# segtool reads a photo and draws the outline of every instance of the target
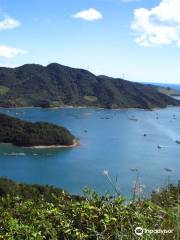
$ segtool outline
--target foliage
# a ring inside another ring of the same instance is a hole
[[[173,207],[178,205],[180,200],[180,180],[177,186],[170,184],[166,187],[162,188],[162,190],[158,191],[153,191],[151,197],[152,202],[159,205],[163,207]]]
[[[13,143],[14,145],[21,146],[25,146],[50,145],[69,145],[73,144],[74,137],[66,128],[58,126],[44,122],[39,122],[33,123],[25,121],[12,117],[8,116],[4,114],[0,114],[0,143]]]
[[[0,84],[0,95],[2,95],[6,94],[9,90],[10,89],[4,86],[1,86]]]
[[[7,107],[35,106],[44,107],[54,107],[67,105],[78,106],[94,106],[110,108],[137,108],[150,109],[154,107],[165,107],[168,105],[180,105],[180,102],[164,94],[159,92],[157,87],[126,81],[122,79],[117,79],[104,76],[96,76],[88,71],[81,69],[70,68],[56,63],[52,63],[45,67],[35,64],[28,64],[15,68],[8,68],[0,67],[0,85],[6,87],[9,91],[0,96],[0,107]]]
[[[58,191],[50,186],[43,187],[41,193],[37,189],[40,187],[36,185],[21,185],[5,179],[1,179],[0,184],[0,189],[6,184],[5,188],[9,190],[0,195],[0,239],[16,240],[27,239],[34,239],[39,240],[43,239],[76,240],[121,240],[138,239],[133,230],[138,226],[148,229],[174,229],[173,233],[169,234],[145,234],[140,239],[168,239],[177,239],[179,217],[177,214],[178,204],[168,207],[163,207],[149,200],[130,202],[125,201],[122,197],[114,198],[107,195],[101,196],[89,190],[85,190],[84,196],[80,197],[72,196],[63,191]],[[29,189],[31,194],[27,196],[22,189]],[[179,191],[179,186],[174,186],[173,191]],[[17,194],[12,190],[18,188]],[[49,199],[48,195],[52,196]]]
[[[84,96],[84,99],[91,102],[96,102],[98,100],[97,97],[93,96]]]

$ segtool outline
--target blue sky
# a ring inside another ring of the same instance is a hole
[[[29,1],[15,0],[0,0],[0,66],[18,66],[27,63],[36,63],[46,65],[52,62],[57,62],[64,65],[87,69],[96,74],[101,74],[116,77],[122,77],[124,73],[126,79],[134,81],[153,82],[176,83],[180,83],[180,72],[179,68],[180,56],[180,0],[33,0]]]

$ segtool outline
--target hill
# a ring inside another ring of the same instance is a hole
[[[158,91],[161,93],[165,94],[169,96],[175,97],[179,97],[180,95],[180,85],[176,84],[171,84],[155,83],[143,83],[146,84],[148,86],[155,87],[157,90]]]
[[[159,87],[161,86],[157,87],[158,91],[162,93],[167,95],[177,97],[175,96],[180,96],[180,91],[170,87]]]
[[[74,137],[66,128],[51,124],[44,122],[40,122],[32,123],[27,121],[23,121],[19,119],[5,115],[6,114],[0,114],[0,143],[11,143],[17,146],[31,147],[32,146],[46,146],[59,145],[68,146],[73,145],[74,141]]]
[[[151,109],[155,107],[165,107],[168,105],[180,105],[180,102],[160,92],[154,87],[119,79],[112,78],[105,76],[97,76],[85,70],[67,67],[56,63],[52,63],[45,67],[37,64],[28,64],[15,68],[0,68],[0,107],[21,107],[25,106],[46,107],[55,107],[71,105],[72,106],[93,106],[109,108],[136,108]]]

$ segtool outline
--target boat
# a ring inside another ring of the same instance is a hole
[[[113,118],[109,115],[106,115],[105,118],[106,119],[108,119]]]
[[[131,168],[130,171],[134,171],[132,172],[137,171],[139,170],[136,168]]]
[[[173,170],[170,168],[164,168],[165,171],[170,172]]]
[[[130,117],[129,120],[134,121],[138,121],[138,119],[134,117]]]
[[[10,153],[5,153],[2,155],[7,156],[25,156],[27,154],[23,153],[17,153],[14,152]]]

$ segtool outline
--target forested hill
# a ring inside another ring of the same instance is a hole
[[[44,122],[39,122],[33,123],[26,121],[21,120],[13,117],[8,116],[4,114],[0,114],[0,143],[11,143],[17,146],[23,146],[27,147],[36,146],[44,146],[59,145],[68,146],[73,144],[75,139],[74,137],[66,128]]]
[[[105,76],[96,76],[88,71],[81,69],[70,68],[56,63],[52,63],[45,67],[40,65],[32,64],[28,64],[15,68],[8,68],[0,67],[0,107],[7,107],[35,106],[46,107],[57,107],[66,105],[79,106],[94,106],[112,108],[139,108],[150,109],[156,107],[165,107],[168,105],[180,105],[180,102],[158,91],[155,87],[118,79],[112,78]]]

